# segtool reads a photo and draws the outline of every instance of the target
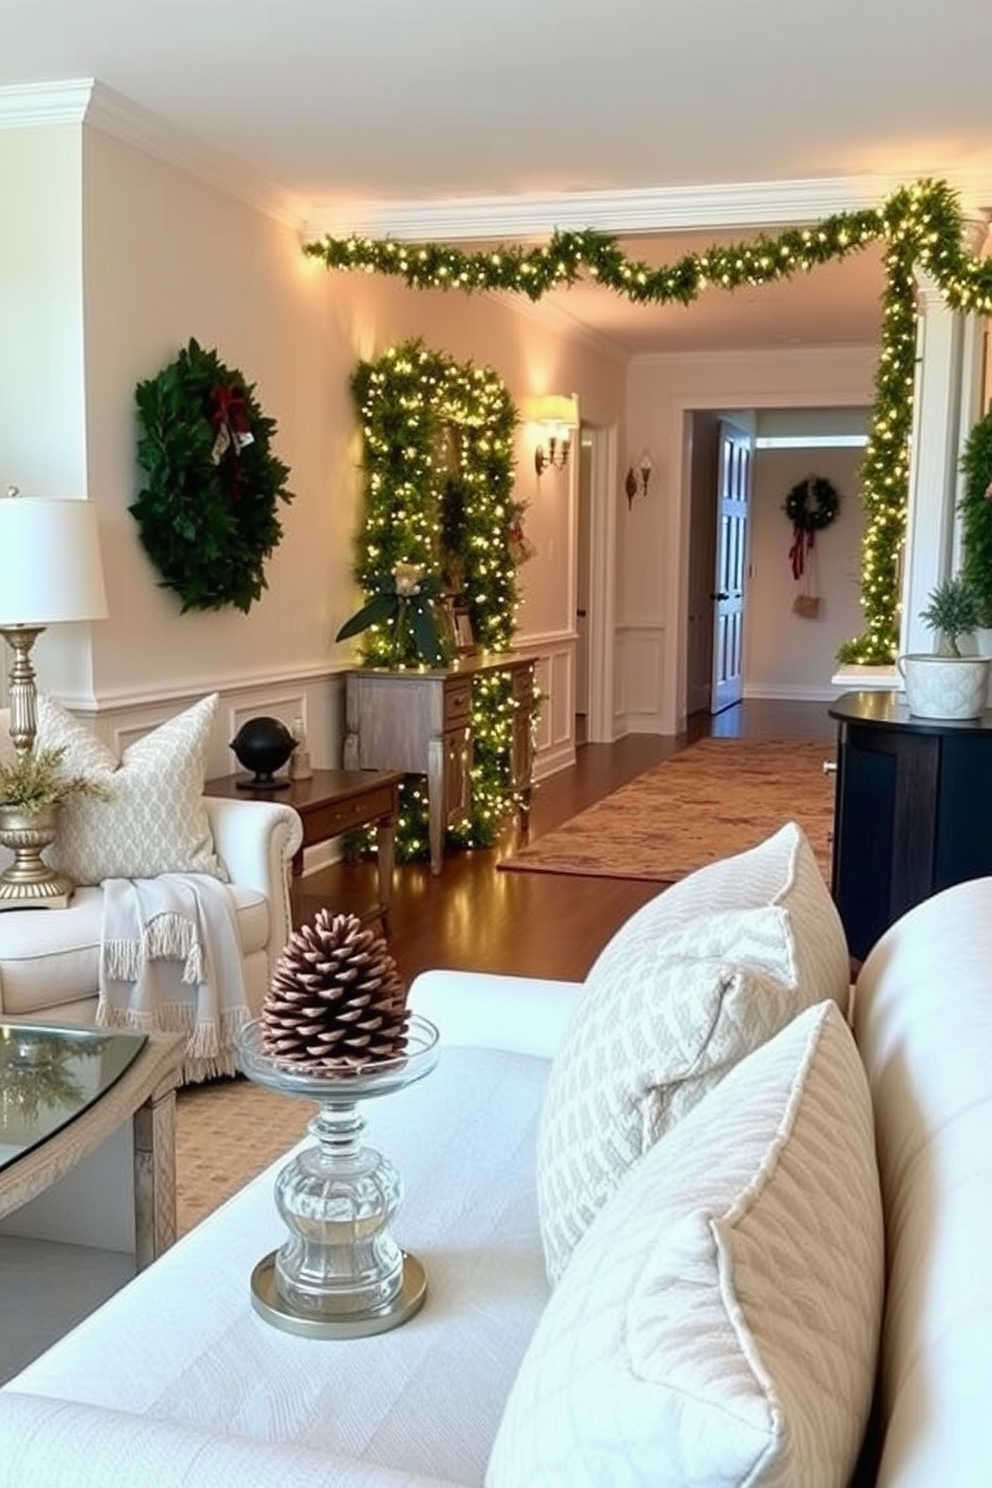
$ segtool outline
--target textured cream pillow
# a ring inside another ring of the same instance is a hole
[[[224,880],[228,877],[215,853],[209,823],[202,800],[206,754],[219,697],[213,693],[128,746],[120,760],[76,718],[53,700],[39,695],[37,748],[65,748],[64,773],[84,776],[104,786],[107,798],[71,797],[60,808],[58,837],[44,857],[79,884],[95,884],[112,877],[143,878],[170,872],[205,873]]]
[[[548,1279],[557,1283],[573,1248],[632,1162],[688,1111],[742,1058],[809,1006],[830,997],[847,1007],[849,963],[842,925],[807,841],[798,825],[791,822],[758,847],[700,870],[650,901],[620,929],[595,962],[551,1072],[537,1141],[537,1189]]]
[[[845,1488],[853,1470],[872,1399],[883,1294],[883,1227],[868,1089],[854,1039],[834,1002],[812,1007],[738,1065],[691,1114],[636,1163],[577,1248],[535,1331],[508,1398],[487,1470],[485,1487],[609,1488]]]
[[[585,982],[614,977],[629,954],[636,954],[643,943],[684,925],[689,919],[703,913],[778,905],[788,912],[794,940],[799,977],[808,991],[807,1003],[831,997],[846,1006],[850,977],[850,964],[845,934],[836,908],[804,832],[796,822],[789,822],[756,847],[707,865],[658,894],[626,921],[600,954]]]

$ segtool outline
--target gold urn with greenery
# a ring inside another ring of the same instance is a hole
[[[54,907],[67,905],[73,889],[72,881],[62,874],[54,875],[41,858],[41,852],[55,840],[61,802],[74,795],[104,796],[103,788],[84,777],[64,775],[61,767],[65,752],[63,748],[19,751],[12,760],[0,762],[0,842],[14,853],[14,861],[0,876],[0,909],[22,908],[33,904]]]

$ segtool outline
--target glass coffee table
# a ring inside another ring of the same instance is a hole
[[[0,1021],[0,1219],[51,1187],[130,1119],[133,1127],[136,1264],[141,1269],[175,1240],[175,1093],[186,1040],[182,1034],[143,1034],[100,1028]]]

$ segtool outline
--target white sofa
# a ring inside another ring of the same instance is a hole
[[[398,1162],[408,1190],[394,1230],[426,1266],[430,1291],[423,1311],[396,1331],[358,1341],[314,1341],[279,1332],[253,1313],[248,1293],[251,1268],[284,1237],[272,1200],[274,1166],[0,1391],[0,1488],[173,1488],[268,1488],[274,1482],[312,1488],[441,1488],[482,1484],[510,1391],[560,1290],[590,1252],[590,1230],[549,1299],[536,1202],[534,1152],[552,1059],[570,1026],[581,989],[573,984],[437,971],[418,977],[410,997],[443,1031],[441,1060],[431,1076],[371,1108],[371,1138]],[[992,1195],[992,878],[958,886],[919,906],[886,934],[860,972],[854,997],[854,1028],[875,1131],[885,1242],[886,1303],[878,1362],[877,1414],[854,1482],[889,1488],[989,1488],[992,1460],[984,1413],[992,1366],[992,1285],[987,1257]],[[622,1484],[772,1483],[804,1488],[821,1477],[754,1473],[733,1479],[672,1462],[672,1443],[658,1436],[656,1472],[630,1476],[626,1417],[608,1392],[585,1407],[601,1439],[596,1458],[565,1467],[570,1488],[618,1488]],[[544,1417],[551,1432],[569,1398],[568,1366]],[[518,1486],[536,1488],[560,1478],[533,1471]],[[839,1152],[849,1124],[843,1110],[834,1114]],[[837,1203],[851,1207],[865,1199],[842,1186]],[[742,1141],[757,1118],[741,1105]],[[596,1282],[587,1296],[591,1316],[602,1303]],[[802,1016],[817,1020],[825,1002]]]
[[[98,966],[102,918],[102,888],[77,887],[67,909],[16,910],[0,912],[0,1019],[64,1023],[91,1023],[95,1016],[98,994]],[[259,1012],[276,958],[287,943],[291,928],[288,882],[290,863],[302,840],[302,825],[296,812],[281,803],[203,797],[215,850],[229,877],[228,887],[234,900],[247,999],[255,1015]]]

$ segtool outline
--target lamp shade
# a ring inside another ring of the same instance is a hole
[[[43,625],[103,618],[108,614],[94,508],[88,501],[9,494],[0,498],[0,627]]]
[[[576,428],[579,423],[577,398],[573,395],[546,395],[532,398],[527,405],[527,412],[530,419],[535,422],[553,424],[563,428]]]

